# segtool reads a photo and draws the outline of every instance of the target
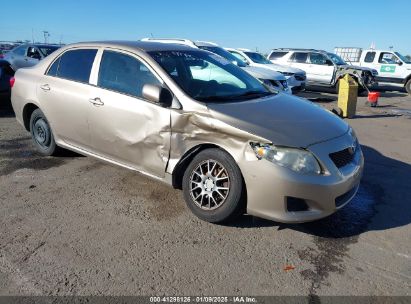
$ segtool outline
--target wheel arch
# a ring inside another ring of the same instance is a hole
[[[187,151],[184,154],[180,159],[176,165],[173,170],[172,177],[172,184],[173,188],[182,190],[182,184],[184,173],[186,169],[196,155],[202,151],[207,149],[214,148],[220,149],[232,157],[235,162],[234,157],[227,150],[220,146],[216,144],[210,143],[205,143],[203,144],[199,144],[191,148]],[[239,168],[241,173],[242,176],[241,168]],[[244,181],[243,175],[242,177],[243,181]]]
[[[37,105],[33,103],[27,103],[24,107],[22,112],[22,116],[25,129],[28,131],[30,131],[30,119],[33,112],[37,109],[39,109],[38,105]]]

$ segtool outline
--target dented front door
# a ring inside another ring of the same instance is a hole
[[[170,110],[144,100],[140,98],[134,97],[100,88],[95,88],[94,94],[90,101],[93,106],[90,115],[89,121],[92,145],[94,153],[140,171],[159,177],[164,177],[169,155],[170,143]]]

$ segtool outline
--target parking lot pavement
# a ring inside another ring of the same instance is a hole
[[[359,194],[349,205],[333,216],[313,223],[296,225],[285,225],[248,216],[226,226],[209,224],[194,217],[185,206],[181,192],[127,170],[102,163],[91,158],[69,153],[59,157],[41,157],[34,152],[28,134],[15,120],[12,114],[4,109],[0,113],[0,294],[61,295],[207,295],[411,295],[411,197],[411,98],[399,92],[386,92],[380,100],[380,108],[371,108],[364,106],[365,97],[359,99],[357,118],[348,121],[354,128],[362,144],[366,162],[365,172]],[[300,94],[327,108],[335,106],[336,95],[305,92]]]

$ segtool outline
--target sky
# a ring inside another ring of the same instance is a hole
[[[374,0],[346,0],[342,1],[328,0],[295,0],[289,1],[266,0],[238,1],[222,0],[180,0],[120,1],[91,0],[75,1],[32,1],[21,0],[17,1],[3,1],[0,7],[0,41],[17,40],[29,40],[44,41],[42,30],[47,30],[50,34],[49,42],[68,43],[83,41],[108,40],[137,40],[144,37],[171,38],[182,38],[211,41],[225,47],[240,47],[267,52],[272,48],[283,47],[294,47],[324,49],[331,51],[337,46],[361,47],[368,48],[373,42],[377,48],[387,49],[391,46],[405,55],[411,55],[411,14],[409,0]]]

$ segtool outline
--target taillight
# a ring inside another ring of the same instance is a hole
[[[9,81],[10,81],[10,87],[12,88],[14,86],[15,82],[15,77],[11,77]]]

